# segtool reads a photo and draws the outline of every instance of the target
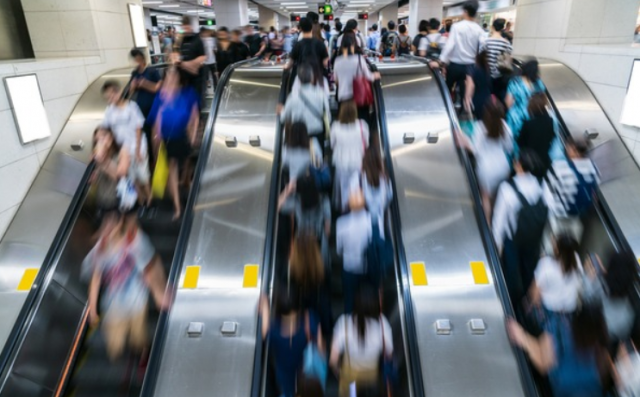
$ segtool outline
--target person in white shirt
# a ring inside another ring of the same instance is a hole
[[[375,291],[372,287],[366,286],[360,288],[357,295],[353,314],[345,314],[338,319],[334,328],[332,344],[329,363],[334,372],[339,375],[340,382],[339,391],[339,397],[348,397],[351,383],[357,383],[359,388],[376,386],[379,380],[379,368],[380,356],[384,355],[385,359],[391,359],[393,352],[393,337],[390,325],[386,317],[381,313],[380,300]],[[341,354],[343,356],[342,367],[338,368]]]
[[[548,207],[552,206],[554,199],[545,181],[541,183],[531,172],[542,165],[539,159],[531,150],[524,149],[520,152],[520,156],[514,163],[515,176],[511,180],[503,182],[499,187],[493,212],[492,226],[494,239],[502,257],[504,271],[510,296],[514,304],[519,304],[526,294],[533,279],[533,275],[541,250],[543,232],[546,225],[546,219],[538,220],[541,224],[527,225],[528,229],[518,233],[518,219],[523,206],[523,199],[527,202],[529,206],[536,206],[542,202],[546,211],[541,215],[548,216]],[[525,243],[515,239],[524,233],[531,234],[531,239]]]
[[[215,36],[216,32],[212,30],[202,29],[200,35],[201,33],[201,38],[204,45],[206,58],[204,62],[208,70],[206,73],[211,73],[211,86],[214,91],[217,83],[217,70],[215,54],[217,51]]]
[[[440,55],[439,62],[435,61],[431,62],[432,67],[437,68],[441,64],[447,65],[447,70],[446,81],[450,91],[456,85],[460,90],[461,95],[464,95],[465,89],[465,83],[468,67],[474,65],[476,57],[486,37],[485,33],[475,20],[479,4],[477,0],[467,0],[463,5],[463,19],[452,25],[451,30],[446,43]]]
[[[576,310],[582,283],[581,270],[578,260],[578,243],[570,235],[561,235],[556,238],[553,256],[546,256],[540,259],[535,270],[535,279],[529,291],[530,299],[535,306],[541,304],[549,311],[559,313],[571,313]]]
[[[152,198],[150,187],[150,175],[148,161],[148,149],[146,139],[142,139],[142,130],[145,119],[140,109],[136,103],[123,98],[120,84],[112,79],[103,84],[101,91],[104,98],[108,101],[101,127],[110,129],[113,133],[116,142],[122,147],[128,149],[131,158],[128,176],[136,186],[140,202],[150,204]]]
[[[351,211],[347,214],[339,217],[336,223],[336,253],[342,258],[343,268],[343,290],[345,309],[345,313],[350,313],[353,308],[355,291],[361,282],[365,277],[365,253],[372,236],[372,224],[370,214],[366,211],[365,206],[364,196],[361,190],[351,191],[349,198],[349,207]]]

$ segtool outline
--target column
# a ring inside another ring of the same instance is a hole
[[[380,17],[380,22],[379,29],[386,28],[389,21],[394,21],[397,25],[398,13],[398,7],[397,2],[394,2],[379,11]]]
[[[271,26],[276,26],[277,24],[276,16],[276,12],[266,7],[262,6],[258,4],[259,21],[259,26],[263,28],[268,31]]]
[[[442,21],[443,9],[443,0],[409,0],[409,33],[413,38],[418,32],[419,24],[421,20],[428,20],[432,18],[436,18]]]
[[[281,14],[276,14],[277,24],[277,29],[281,31],[284,27],[291,26],[291,24],[289,16]]]
[[[248,0],[213,0],[213,7],[215,14],[217,28],[218,27],[226,26],[227,28],[232,29],[244,26],[249,23],[248,10]]]

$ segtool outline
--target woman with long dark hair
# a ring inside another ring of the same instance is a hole
[[[491,74],[488,62],[486,51],[480,51],[476,57],[476,63],[468,69],[466,80],[465,97],[464,105],[467,112],[472,113],[477,120],[482,120],[485,105],[491,96],[491,89],[492,85]]]

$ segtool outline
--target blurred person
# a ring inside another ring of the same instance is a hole
[[[476,120],[483,120],[485,104],[491,99],[491,87],[492,81],[489,66],[487,60],[487,51],[482,51],[477,54],[475,64],[467,69],[467,74],[465,86],[466,87],[464,104],[464,108],[467,113],[472,114]]]
[[[550,325],[539,337],[535,337],[528,333],[514,320],[509,320],[507,326],[512,343],[524,350],[535,369],[542,375],[548,377],[554,396],[571,397],[600,397],[605,395],[612,378],[613,368],[610,356],[607,351],[608,335],[602,312],[600,307],[587,305],[580,308],[571,319],[559,318]]]
[[[540,78],[538,64],[538,60],[531,60],[522,64],[522,75],[513,77],[508,84],[505,102],[508,109],[507,120],[516,140],[519,137],[522,126],[529,117],[528,107],[530,98],[536,93],[540,93],[545,94],[546,88]]]
[[[502,32],[502,36],[507,40],[508,40],[510,44],[513,44],[513,33],[511,29],[512,29],[512,22],[508,21],[510,22],[507,22],[505,28]]]
[[[379,384],[379,378],[381,371],[379,366],[381,356],[388,360],[392,357],[394,348],[392,330],[388,321],[381,311],[380,300],[376,293],[375,289],[369,286],[361,286],[356,293],[353,313],[347,313],[339,317],[334,328],[329,364],[339,378],[339,396],[344,397],[350,396],[350,385],[355,382],[360,388],[375,387]],[[341,355],[343,357],[341,368],[339,364]]]
[[[117,210],[119,206],[119,200],[117,190],[117,186],[121,178],[127,177],[128,172],[130,165],[130,152],[125,148],[123,148],[117,143],[113,133],[109,128],[102,128],[98,127],[94,132],[94,153],[93,158],[96,165],[92,178],[92,184],[96,189],[96,201],[98,212],[98,217],[102,218],[104,214]]]
[[[492,218],[492,207],[495,200],[498,188],[511,175],[511,165],[509,159],[513,151],[513,139],[509,128],[504,119],[505,114],[503,106],[495,99],[491,99],[484,106],[485,111],[480,122],[474,124],[473,141],[469,141],[466,135],[461,135],[463,144],[474,153],[476,161],[476,173],[481,193],[484,212],[489,224]]]
[[[482,27],[483,31],[486,31],[484,32],[489,33],[488,25],[487,23],[483,23]]]
[[[378,26],[377,24],[373,24],[369,35],[367,39],[367,48],[371,51],[377,52],[379,48],[380,40],[380,34],[378,30]]]
[[[171,53],[173,49],[173,39],[172,28],[168,26],[162,42],[162,52],[165,53]]]
[[[310,11],[306,14],[306,18],[312,22],[312,37],[322,42],[328,49],[328,42],[324,36],[322,29],[319,22],[319,14],[312,11]]]
[[[348,204],[350,211],[337,219],[336,226],[336,253],[342,260],[343,269],[342,273],[343,279],[343,295],[344,299],[345,313],[350,313],[353,309],[356,290],[361,283],[365,282],[366,278],[365,253],[372,238],[372,224],[370,214],[366,211],[364,197],[362,190],[358,189],[352,189],[348,197]]]
[[[374,222],[378,224],[380,235],[385,239],[385,214],[390,204],[393,197],[393,192],[390,180],[384,168],[381,154],[374,146],[370,146],[365,152],[363,160],[362,171],[362,176],[357,176],[351,185],[357,184],[361,185],[365,200],[366,207]]]
[[[408,33],[407,27],[403,24],[398,27],[398,33],[399,31],[398,40],[397,55],[409,55],[410,53],[412,40]]]
[[[236,30],[232,32],[230,41],[229,30],[225,27],[221,27],[217,33],[217,49],[216,54],[218,75],[221,76],[225,69],[232,64],[248,58],[248,48],[241,40],[241,32]]]
[[[166,310],[169,303],[165,296],[166,279],[160,258],[147,235],[139,228],[135,213],[128,215],[112,213],[104,220],[103,235],[84,260],[82,266],[84,271],[92,275],[89,287],[88,319],[93,328],[101,322],[108,355],[112,362],[120,357],[127,346],[136,353],[141,354],[148,348],[149,343],[147,335],[147,301],[150,293],[160,310]]]
[[[592,160],[588,158],[589,145],[587,139],[573,138],[565,141],[567,158],[554,160],[547,176],[551,189],[558,197],[560,204],[557,208],[556,215],[552,220],[552,228],[555,234],[562,231],[572,234],[577,241],[581,241],[583,229],[583,224],[593,204],[599,179],[598,172]]]
[[[166,71],[165,81],[154,103],[150,116],[154,126],[155,136],[163,141],[165,146],[167,157],[169,161],[169,172],[168,187],[173,199],[174,209],[174,220],[179,219],[182,211],[181,207],[179,187],[179,172],[190,154],[196,140],[199,120],[198,99],[196,91],[190,86],[183,83],[181,75],[175,69],[171,68]]]
[[[342,42],[343,38],[347,36],[351,36],[355,41],[355,45],[356,53],[362,54],[365,47],[365,41],[362,37],[357,30],[359,25],[355,19],[349,19],[346,24],[343,30],[342,35],[339,36],[336,42],[336,45],[338,49],[342,47]]]
[[[323,33],[324,41],[328,44],[329,43],[332,36],[330,24],[325,24],[323,27]]]
[[[391,57],[396,56],[397,51],[399,46],[398,34],[396,31],[396,25],[394,21],[391,20],[387,23],[388,31],[382,35],[380,44],[379,51],[383,56],[387,57]]]
[[[324,351],[322,333],[316,315],[311,311],[302,311],[300,307],[300,299],[294,289],[280,288],[276,290],[273,317],[271,316],[268,297],[264,295],[261,297],[259,306],[262,323],[262,337],[268,341],[277,384],[279,391],[279,396],[290,397],[295,396],[296,383],[297,375],[302,368],[304,351],[310,339],[316,341],[320,352]]]
[[[269,34],[269,45],[271,53],[277,57],[282,55],[284,51],[283,52],[284,42],[284,36],[280,33],[276,31]]]
[[[521,151],[520,156],[514,162],[515,177],[500,184],[497,194],[493,215],[492,225],[494,240],[501,255],[505,278],[511,299],[515,307],[519,308],[521,303],[533,280],[535,267],[540,256],[542,240],[548,217],[548,208],[553,199],[545,182],[540,182],[534,175],[536,167],[540,167],[540,162],[535,153],[525,149]]]
[[[363,157],[366,149],[369,145],[369,129],[367,123],[357,118],[357,109],[355,103],[351,100],[342,103],[339,112],[339,118],[333,122],[330,136],[333,153],[332,159],[335,167],[335,184],[334,191],[336,207],[341,211],[346,210],[349,198],[349,186],[353,175],[359,173],[361,169]]]
[[[216,54],[217,50],[216,45],[216,32],[212,30],[202,29],[201,32],[201,39],[204,45],[206,58],[204,62],[206,69],[205,76],[211,75],[211,86],[215,93],[215,88],[217,84],[217,77]]]
[[[358,76],[362,75],[372,82],[377,79],[380,79],[380,75],[378,72],[372,73],[369,69],[365,57],[357,53],[355,38],[351,35],[346,35],[341,42],[340,55],[336,58],[334,66],[334,79],[337,85],[337,99],[340,104],[353,99],[353,80]],[[366,119],[369,109],[359,110],[361,117]]]
[[[490,37],[484,42],[484,49],[488,54],[487,58],[492,78],[492,93],[497,96],[500,101],[505,102],[507,83],[512,71],[501,69],[499,59],[501,59],[509,66],[511,63],[511,56],[513,49],[511,45],[507,39],[503,38],[501,33],[504,29],[505,23],[505,19],[499,18],[493,21]]]
[[[414,46],[416,46],[415,55],[438,60],[446,42],[446,38],[438,30],[441,24],[439,20],[435,18],[432,18],[428,21],[421,21],[420,26],[419,24],[420,34],[416,37],[421,37],[419,41],[414,40]]]
[[[314,67],[314,80],[320,84],[324,72],[324,68],[327,67],[329,57],[327,49],[323,42],[314,37],[313,32],[313,24],[311,20],[307,18],[302,18],[300,22],[300,26],[302,33],[297,43],[296,42],[290,55],[290,59],[287,68],[289,68],[294,65],[299,65],[305,62]]]
[[[128,150],[130,155],[130,165],[128,175],[131,180],[136,186],[139,202],[149,205],[152,199],[150,185],[150,178],[147,141],[142,138],[142,131],[145,121],[144,116],[136,103],[123,98],[121,88],[118,82],[110,80],[104,83],[101,89],[102,94],[108,103],[101,126],[111,130],[117,143]]]
[[[640,25],[638,26],[637,26],[634,32],[634,43],[640,43]]]
[[[239,29],[235,29],[231,31],[230,38],[234,48],[235,58],[235,62],[245,60],[250,58],[250,52],[248,46],[243,42],[242,37],[242,31]]]
[[[141,50],[135,48],[130,51],[130,57],[136,62],[136,68],[131,72],[130,89],[130,97],[135,97],[135,101],[143,115],[145,122],[143,126],[143,130],[147,143],[147,147],[152,147],[152,126],[146,121],[154,101],[156,94],[160,87],[161,83],[161,78],[157,69],[148,66],[145,55]],[[153,161],[149,155],[150,163],[150,167]]]
[[[418,25],[418,33],[414,36],[411,47],[411,50],[414,56],[426,57],[426,47],[429,47],[425,43],[425,48],[422,50],[420,50],[420,46],[423,39],[425,39],[428,34],[428,21],[424,20],[421,20]]]
[[[329,45],[329,53],[332,63],[335,58],[339,48],[338,43],[338,38],[342,36],[343,32],[343,26],[340,21],[336,21],[334,24],[335,31],[330,40]]]
[[[282,166],[288,168],[290,180],[294,180],[305,174],[311,164],[310,143],[306,125],[303,121],[285,123],[285,144],[282,156]]]
[[[199,102],[198,107],[202,106],[204,98],[203,99],[205,76],[205,70],[202,68],[207,58],[204,45],[199,35],[194,32],[193,30],[191,17],[185,15],[182,19],[182,26],[183,32],[179,49],[179,54],[174,54],[173,58],[174,62],[181,74],[181,78],[185,84],[193,88],[197,94]]]
[[[448,39],[450,35],[451,29],[453,25],[453,21],[451,20],[445,20],[443,27],[440,32],[444,35],[442,36]]]
[[[299,90],[292,90],[291,94],[286,101],[282,115],[284,120],[288,122],[296,122],[300,121],[305,123],[310,138],[314,138],[320,143],[320,147],[324,147],[325,125],[325,115],[330,118],[329,99],[325,92],[324,84],[324,79],[317,81],[317,76],[314,72],[314,66],[306,62],[302,62],[297,69],[297,78],[300,83]]]
[[[277,33],[275,28],[274,26],[270,26],[268,36],[268,38],[270,41],[273,40],[277,37]]]
[[[256,57],[262,57],[267,50],[267,43],[263,39],[259,33],[255,31],[254,27],[251,25],[246,25],[244,29],[245,36],[244,41],[247,46],[249,50],[249,55],[251,58]]]
[[[467,68],[475,64],[475,60],[479,50],[485,38],[484,32],[475,20],[479,4],[477,0],[468,0],[463,3],[463,16],[462,20],[452,25],[450,33],[440,55],[438,62],[434,61],[431,62],[432,67],[437,67],[441,64],[446,65],[447,70],[446,75],[446,80],[449,90],[453,92],[454,86],[458,87],[460,91],[460,100],[466,91],[465,85]]]
[[[292,52],[293,47],[293,43],[294,43],[290,28],[288,26],[284,27],[282,31],[283,41],[283,49],[284,53],[288,54]]]
[[[537,92],[531,96],[528,102],[527,113],[527,117],[523,122],[521,129],[516,139],[517,145],[516,149],[518,150],[527,148],[536,153],[541,162],[541,166],[536,171],[534,175],[540,179],[544,178],[547,174],[551,167],[551,160],[550,151],[553,143],[556,138],[555,127],[555,122],[547,110],[548,101],[546,95],[542,92]]]
[[[537,306],[541,305],[549,312],[569,315],[577,309],[582,285],[582,278],[581,267],[578,261],[578,243],[570,235],[561,234],[555,240],[553,256],[544,256],[539,260],[534,273],[534,280],[529,291],[529,296],[532,303]]]

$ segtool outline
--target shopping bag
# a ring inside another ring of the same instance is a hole
[[[153,197],[159,199],[163,199],[165,194],[169,171],[169,167],[167,157],[166,150],[163,142],[161,142],[158,152],[157,160],[153,176],[152,185],[152,193]]]

